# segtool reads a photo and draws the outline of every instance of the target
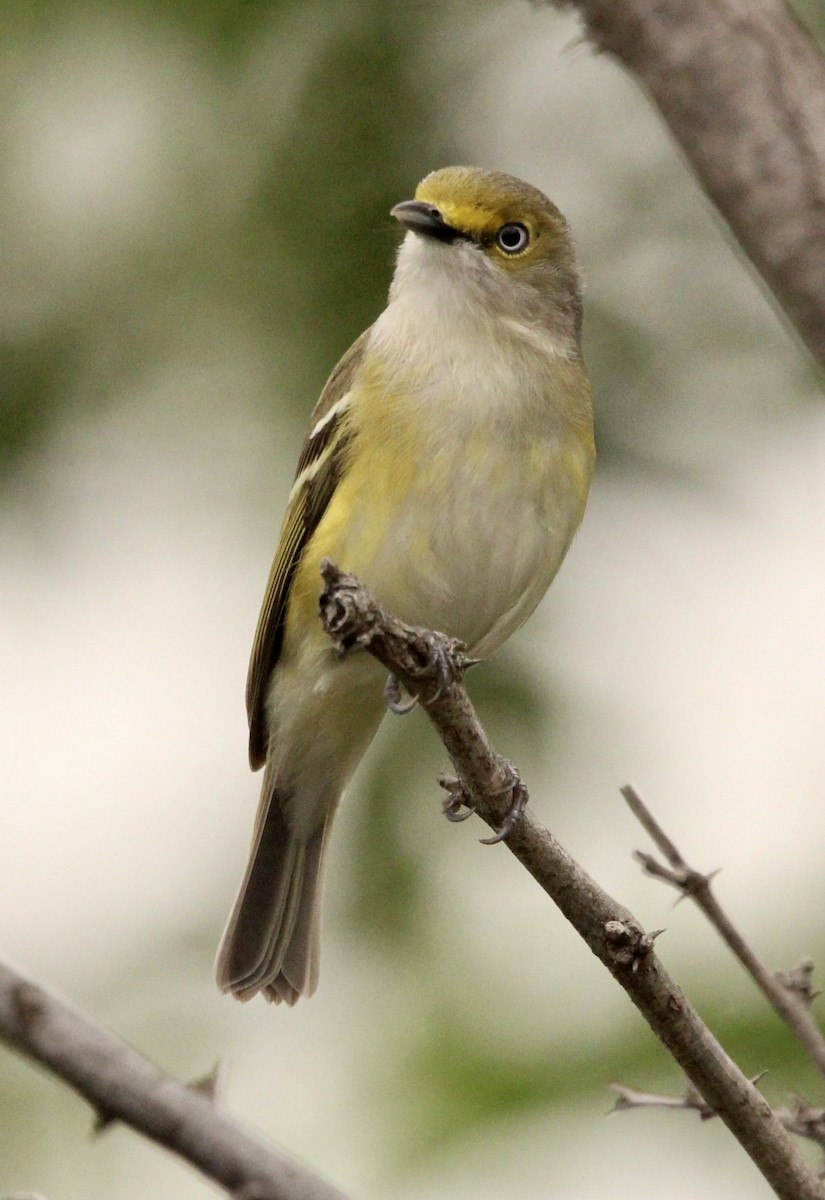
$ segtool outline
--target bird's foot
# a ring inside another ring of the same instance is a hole
[[[438,779],[439,785],[448,793],[443,802],[443,813],[449,821],[456,823],[467,820],[475,811],[475,806],[464,785],[460,778],[443,772]]]
[[[442,634],[426,631],[424,634],[428,647],[427,657],[422,667],[422,674],[433,674],[435,686],[432,695],[427,696],[423,702],[428,705],[437,702],[452,684],[460,680],[464,668],[463,643],[455,639],[448,638]]]
[[[527,789],[515,767],[507,760],[500,760],[507,777],[505,784],[494,793],[500,795],[511,794],[511,804],[497,833],[490,838],[480,839],[483,845],[492,845],[503,841],[509,836],[526,807],[529,796]]]
[[[510,806],[498,831],[492,837],[480,839],[482,844],[493,845],[503,841],[511,834],[518,820],[524,811],[529,797],[527,789],[514,766],[506,760],[501,761],[507,775],[507,782],[494,795],[510,794],[512,798]],[[448,793],[442,805],[444,814],[450,822],[460,822],[469,818],[476,810],[476,806],[461,779],[444,773],[439,778],[439,784]]]
[[[404,702],[401,697],[401,686],[396,676],[390,674],[387,679],[384,690],[384,698],[391,712],[397,715],[405,715],[413,710],[418,705],[418,696],[412,696]]]
[[[420,678],[433,686],[430,694],[424,694],[424,689],[406,700],[402,700],[402,686],[397,677],[391,674],[388,678],[384,690],[385,702],[393,713],[403,715],[413,710],[420,699],[424,705],[435,704],[452,684],[460,680],[465,669],[476,664],[479,660],[464,658],[464,643],[437,632],[419,629],[414,631],[416,640],[414,655],[410,655],[409,675],[411,679]]]

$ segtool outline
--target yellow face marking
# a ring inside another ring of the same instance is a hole
[[[537,189],[496,172],[485,172],[467,168],[448,168],[428,175],[416,189],[416,199],[437,207],[448,224],[477,242],[488,256],[503,266],[517,271],[524,265],[553,258],[570,244],[567,225],[559,210]],[[503,226],[516,223],[525,226],[530,239],[523,249],[511,252],[497,244],[496,237]]]

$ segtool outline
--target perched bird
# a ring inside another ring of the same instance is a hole
[[[325,556],[357,576],[396,617],[461,638],[474,658],[485,658],[528,618],[554,577],[583,515],[594,459],[591,396],[580,348],[582,310],[580,280],[568,225],[558,209],[535,187],[502,173],[464,167],[435,170],[391,213],[405,229],[386,309],[340,360],[321,394],[301,453],[256,633],[247,682],[250,766],[265,768],[249,863],[219,951],[216,974],[220,988],[245,1001],[257,993],[290,1004],[317,987],[323,864],[334,814],[345,786],[377,730],[385,709],[383,670],[368,653],[337,659],[319,620],[320,562]]]

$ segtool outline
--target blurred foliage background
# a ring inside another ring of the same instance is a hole
[[[243,1119],[359,1197],[654,1197],[768,1197],[769,1191],[723,1129],[658,1112],[604,1118],[612,1079],[647,1090],[680,1090],[679,1076],[625,999],[504,850],[478,847],[476,823],[445,825],[434,780],[444,757],[420,714],[386,722],[341,811],[332,855],[320,991],[292,1012],[230,1003],[213,989],[211,959],[244,862],[259,783],[246,772],[243,685],[251,635],[307,415],[335,359],[383,306],[397,235],[387,211],[432,167],[463,161],[509,170],[546,189],[572,220],[587,278],[586,350],[598,404],[599,474],[585,525],[550,596],[525,630],[469,683],[498,748],[520,764],[536,808],[579,859],[650,927],[668,926],[660,952],[746,1073],[769,1069],[764,1091],[774,1103],[797,1091],[822,1104],[822,1086],[700,917],[640,876],[629,855],[642,842],[616,789],[631,776],[692,862],[725,869],[718,890],[772,966],[824,955],[822,872],[825,674],[825,423],[820,381],[630,79],[583,44],[574,17],[515,3],[256,2],[88,4],[10,0],[0,8],[0,704],[2,708],[1,952],[94,1013],[170,1071],[193,1079],[219,1058],[231,1066],[225,1103]],[[57,1084],[7,1053],[0,1056],[0,1193],[33,1189],[52,1200],[211,1195],[203,1181],[119,1127],[92,1141],[88,1111]],[[811,0],[797,10],[822,42],[824,8]]]

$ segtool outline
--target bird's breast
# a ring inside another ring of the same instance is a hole
[[[348,520],[341,530],[339,565],[360,575],[392,611],[412,622],[444,630],[484,655],[496,648],[531,612],[553,578],[581,518],[590,477],[592,437],[588,422],[580,420],[578,390],[587,384],[580,363],[520,342],[510,331],[498,338],[487,328],[450,330],[449,325],[429,344],[419,336],[415,351],[380,334],[353,408],[358,449],[342,486]]]

